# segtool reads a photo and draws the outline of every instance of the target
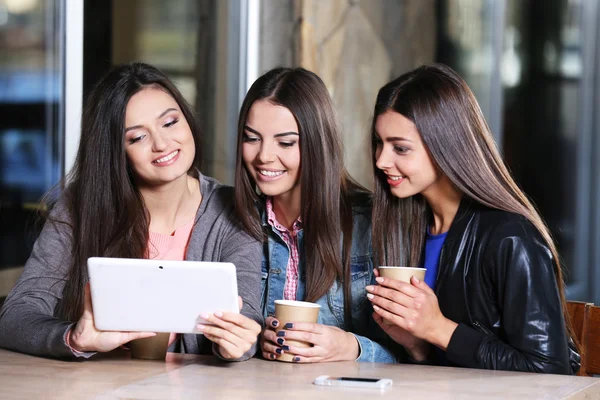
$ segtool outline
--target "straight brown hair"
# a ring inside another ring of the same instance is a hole
[[[264,204],[264,197],[256,193],[254,181],[242,161],[242,148],[245,126],[250,109],[256,101],[265,100],[288,109],[293,115],[299,128],[301,165],[300,179],[301,189],[301,212],[304,234],[306,301],[315,301],[327,293],[336,279],[343,283],[346,328],[351,326],[350,261],[353,222],[352,205],[359,198],[369,199],[369,192],[352,180],[344,167],[341,133],[333,105],[324,82],[315,74],[302,68],[276,68],[266,73],[256,80],[249,90],[242,104],[238,122],[237,159],[235,173],[235,207],[238,215],[247,232],[259,240],[266,240],[266,235],[263,231],[257,204]],[[343,243],[340,255],[340,241],[343,235]]]
[[[87,258],[96,256],[130,258],[147,258],[150,217],[127,161],[125,150],[125,111],[131,97],[145,88],[158,88],[171,95],[178,104],[190,127],[195,143],[195,157],[188,174],[197,178],[201,160],[201,131],[192,109],[176,87],[163,72],[150,65],[142,63],[133,63],[114,67],[98,82],[85,101],[83,112],[80,142],[74,166],[63,182],[65,205],[70,221],[60,221],[49,218],[50,223],[67,224],[71,231],[72,241],[70,265],[62,298],[57,307],[56,314],[61,319],[76,321],[81,317],[84,295],[84,288],[88,279],[87,268]]]
[[[575,340],[566,308],[563,275],[558,251],[548,228],[534,206],[512,178],[499,153],[490,130],[474,95],[464,80],[453,69],[441,64],[422,66],[397,78],[380,89],[376,101],[371,132],[372,142],[372,158],[375,176],[375,186],[373,212],[373,246],[379,257],[380,265],[420,265],[428,220],[432,214],[423,196],[418,195],[403,199],[393,196],[387,185],[385,174],[376,167],[377,134],[374,127],[378,116],[388,111],[397,112],[414,123],[436,167],[449,178],[455,187],[467,197],[487,207],[521,215],[531,222],[541,235],[550,249],[555,265],[555,275],[567,328],[570,335]]]

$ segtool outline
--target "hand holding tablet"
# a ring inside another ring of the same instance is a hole
[[[133,340],[155,336],[156,334],[152,332],[104,332],[97,329],[94,322],[94,317],[90,293],[89,283],[85,288],[84,309],[83,314],[75,326],[71,330],[67,339],[69,346],[76,351],[83,352],[107,352]]]
[[[237,283],[235,267],[232,263],[108,258],[89,258],[88,265],[91,287],[91,303],[93,303],[93,320],[97,329],[104,331],[149,332],[171,332],[204,334],[206,338],[217,344],[220,355],[226,359],[238,359],[256,343],[261,328],[259,324],[240,313],[243,303],[237,292]],[[139,333],[140,337],[147,337],[148,333]]]
[[[222,357],[226,359],[237,359],[243,356],[256,343],[262,327],[254,321],[240,314],[228,312],[218,312],[211,315],[203,315],[202,317],[213,325],[199,325],[199,327],[207,338],[219,346],[219,352]],[[241,297],[238,296],[240,311],[243,303]]]

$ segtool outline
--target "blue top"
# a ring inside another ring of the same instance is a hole
[[[440,256],[443,245],[448,232],[437,235],[432,235],[428,226],[427,230],[425,248],[425,254],[424,267],[426,268],[425,281],[428,286],[435,290],[435,287],[438,273]],[[438,357],[439,365],[447,365],[447,361],[445,352],[435,346],[435,351]]]
[[[426,237],[425,249],[424,268],[426,268],[425,283],[435,291],[435,287],[438,273],[439,261],[442,248],[448,232],[437,235],[432,235],[428,226]]]

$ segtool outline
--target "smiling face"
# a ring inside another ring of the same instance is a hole
[[[149,87],[133,95],[127,104],[125,120],[125,146],[128,163],[132,170],[139,185],[146,186],[152,186],[164,184],[186,177],[195,157],[195,147],[192,132],[185,117],[175,99],[166,92],[156,87]]]
[[[400,198],[406,198],[420,193],[426,196],[428,192],[434,191],[440,179],[441,175],[435,167],[414,123],[399,113],[392,111],[387,111],[377,117],[375,129],[378,140],[375,155],[377,168],[384,172],[387,177],[387,182],[393,195]]]
[[[267,100],[257,100],[250,108],[245,125],[242,149],[243,162],[247,170],[262,193],[269,196],[300,196],[300,166],[301,162],[299,140],[299,128],[293,115],[287,108],[273,104]]]

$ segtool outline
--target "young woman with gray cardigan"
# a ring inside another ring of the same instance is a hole
[[[253,356],[262,323],[260,306],[261,264],[261,244],[244,232],[237,222],[233,208],[233,189],[199,173],[200,157],[200,129],[189,106],[175,87],[161,71],[147,64],[136,63],[113,68],[90,93],[83,113],[81,141],[74,168],[67,178],[65,190],[52,209],[22,274],[0,311],[0,347],[39,356],[62,358],[87,358],[98,352],[110,351],[132,340],[156,335],[150,332],[102,332],[95,329],[88,285],[87,258],[94,256],[135,258],[156,258],[232,262],[237,268],[238,291],[244,301],[240,314],[223,312],[209,315],[208,319],[213,325],[199,326],[204,335],[171,335],[170,351],[205,354],[210,352],[225,360],[244,360]]]

